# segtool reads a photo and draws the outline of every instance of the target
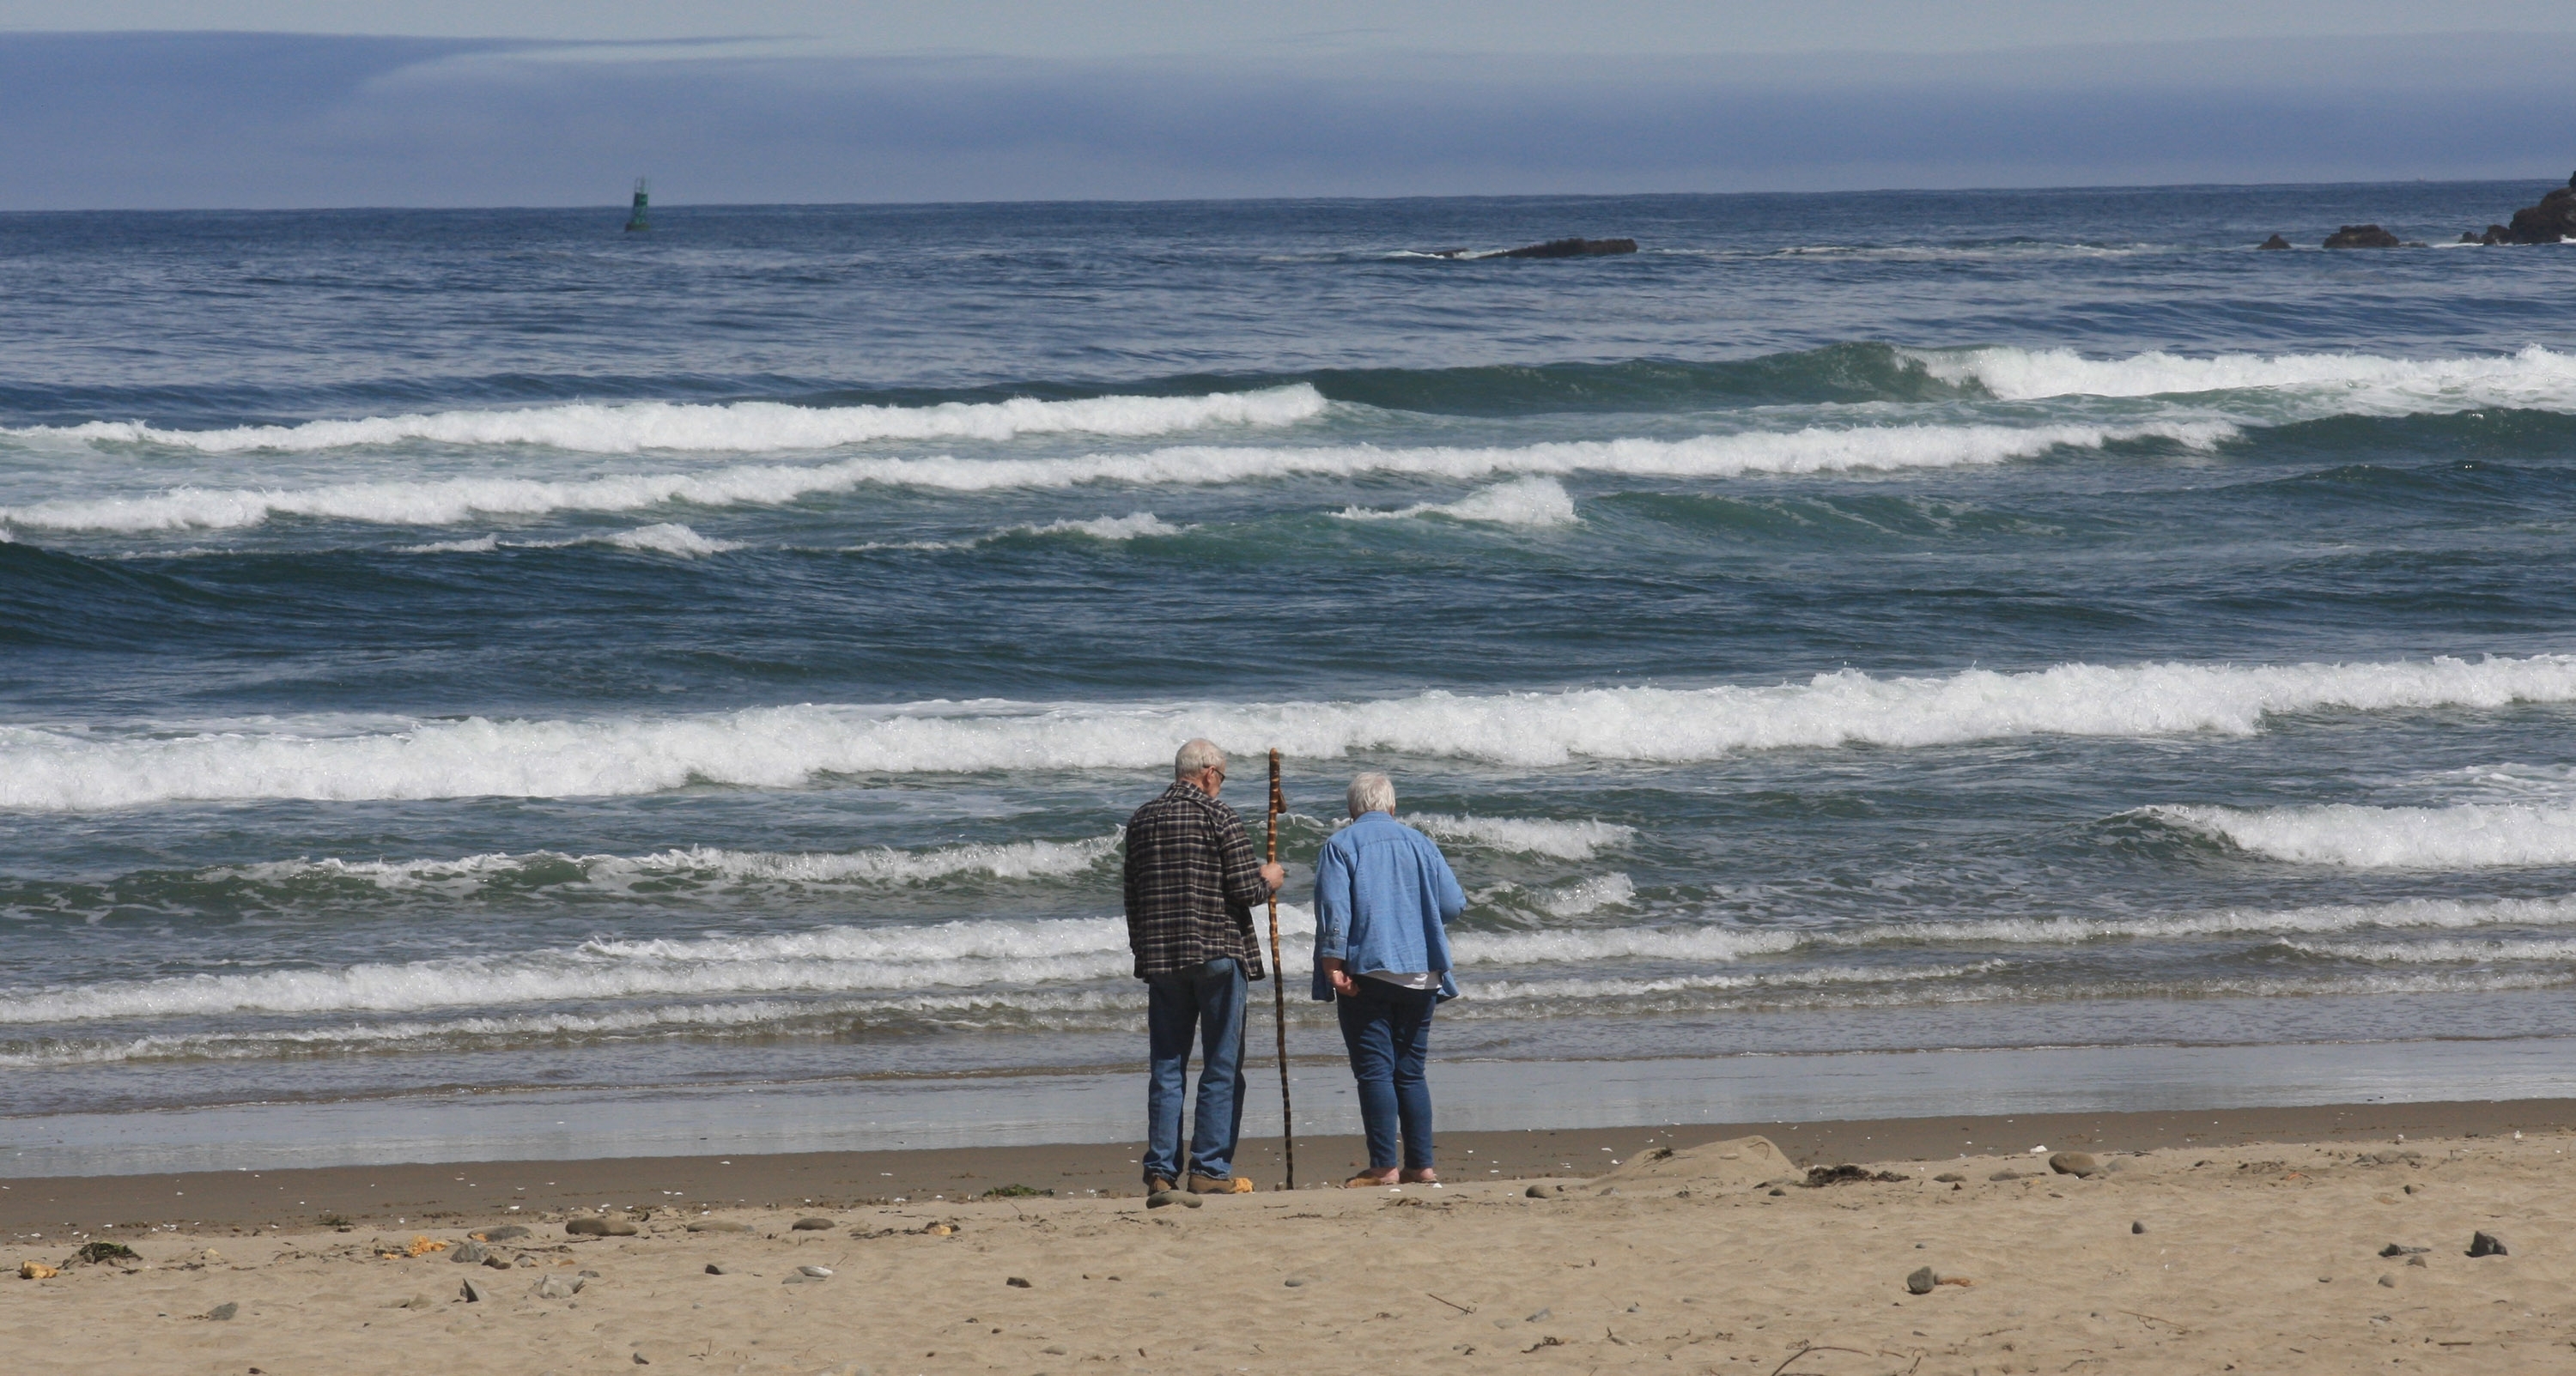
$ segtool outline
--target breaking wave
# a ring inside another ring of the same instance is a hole
[[[1048,459],[860,458],[818,465],[746,465],[699,473],[620,474],[561,480],[483,476],[402,482],[356,482],[292,490],[182,488],[151,495],[56,500],[0,509],[0,524],[34,529],[119,532],[242,528],[285,516],[402,525],[443,525],[492,516],[532,516],[564,511],[623,512],[672,503],[706,506],[773,505],[873,484],[961,492],[1059,488],[1096,483],[1209,486],[1293,477],[1417,476],[1464,481],[1505,474],[1564,476],[1588,471],[1674,478],[1958,467],[2034,458],[2059,449],[2153,440],[2206,450],[2241,433],[2234,424],[2208,420],[2123,425],[1914,425],[1740,433],[1679,440],[1623,439],[1484,448],[1274,447],[1185,447]],[[1496,501],[1496,510],[1529,508],[1527,494]]]
[[[979,403],[955,402],[916,407],[873,405],[823,408],[773,402],[572,404],[516,410],[474,410],[195,431],[163,429],[136,422],[94,422],[73,426],[0,429],[6,437],[171,446],[212,453],[253,451],[306,452],[420,441],[457,445],[534,445],[586,453],[630,453],[649,450],[747,452],[818,449],[872,441],[1004,440],[1025,434],[1083,433],[1146,438],[1221,425],[1285,426],[1319,417],[1329,404],[1313,386],[1302,383],[1256,391],[1183,397],[1115,396],[1053,401],[1025,398]]]
[[[2227,354],[2199,359],[2154,351],[2118,359],[2090,359],[2068,349],[2033,350],[2005,347],[1953,351],[1899,350],[1939,380],[1978,387],[2002,400],[2030,400],[2073,395],[2135,397],[2254,391],[2297,394],[2306,415],[2435,413],[2496,407],[2576,413],[2576,357],[2534,345],[2512,355],[2422,360],[2358,354]]]
[[[1547,769],[1580,759],[1669,763],[1711,760],[1750,750],[1873,745],[1910,748],[2037,735],[2149,737],[2189,733],[2256,734],[2268,716],[2325,710],[2372,711],[2576,701],[2576,656],[2247,667],[2190,664],[2068,665],[2016,674],[1974,669],[1946,677],[1880,677],[1849,670],[1767,687],[1614,688],[1475,696],[1438,692],[1378,701],[1261,704],[1115,705],[932,702],[896,707],[802,705],[689,716],[540,721],[468,718],[356,733],[331,720],[213,729],[176,724],[129,737],[76,728],[0,727],[0,807],[39,810],[111,808],[178,800],[267,799],[345,800],[629,795],[702,784],[786,789],[825,775],[1149,768],[1168,758],[1171,741],[1201,735],[1247,757],[1275,745],[1308,761],[1379,751]]]
[[[2576,863],[2576,810],[2520,804],[2463,804],[2438,808],[2388,808],[2337,804],[2268,809],[2170,806],[2145,810],[2158,820],[2219,839],[2250,853],[2294,863],[2369,869],[2470,869]]]
[[[1571,524],[1579,520],[1573,501],[1558,481],[1543,477],[1530,477],[1484,489],[1452,503],[1422,503],[1387,512],[1352,506],[1337,514],[1348,520],[1389,520],[1435,515],[1461,521],[1539,527]]]

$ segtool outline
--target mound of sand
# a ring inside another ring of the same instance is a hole
[[[1713,1188],[1749,1188],[1771,1180],[1801,1176],[1801,1170],[1766,1137],[1748,1136],[1679,1149],[1657,1146],[1638,1151],[1595,1183],[1607,1184],[1634,1182],[1676,1185],[1702,1185]]]

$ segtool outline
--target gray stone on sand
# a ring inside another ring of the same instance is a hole
[[[471,1278],[467,1278],[460,1284],[460,1299],[467,1304],[485,1302],[490,1293],[487,1288]]]
[[[1954,1171],[1940,1173],[1932,1178],[1937,1183],[1958,1183],[1965,1182],[1968,1178],[1965,1174]]]
[[[566,1234],[577,1236],[637,1236],[640,1231],[636,1224],[626,1219],[594,1216],[583,1216],[569,1220],[565,1226]]]
[[[2398,1282],[2393,1274],[2382,1274],[2377,1282],[2381,1287],[2396,1288]]]
[[[1309,1283],[1307,1278],[1301,1275],[1292,1275],[1284,1278],[1283,1285],[1287,1288],[1301,1288]]]
[[[791,1231],[824,1231],[837,1226],[834,1220],[818,1216],[810,1216],[797,1219],[791,1226]]]
[[[229,1321],[235,1318],[239,1311],[239,1304],[232,1302],[227,1302],[211,1308],[206,1315],[209,1320],[220,1321]]]
[[[1544,1307],[1528,1316],[1524,1321],[1530,1323],[1537,1323],[1552,1317],[1552,1308]]]
[[[2079,1152],[2059,1152],[2050,1156],[2048,1162],[2050,1169],[2055,1173],[2087,1178],[2100,1172],[2101,1167],[2098,1161],[2090,1154]]]
[[[2147,1232],[2146,1225],[2141,1221],[2133,1221],[2131,1228],[2132,1235],[2141,1235]]]
[[[716,1263],[708,1263],[704,1269],[704,1273],[710,1275],[723,1275],[728,1273],[724,1267]]]
[[[1525,1191],[1525,1197],[1533,1199],[1544,1199],[1553,1197],[1554,1191],[1550,1186],[1542,1184],[1531,1184]]]
[[[463,1264],[481,1264],[490,1257],[489,1249],[479,1242],[469,1240],[450,1249],[450,1258],[452,1262]]]
[[[2473,1258],[2508,1255],[2508,1250],[2503,1240],[2499,1237],[2483,1231],[2476,1231],[2473,1236],[2467,1255]]]
[[[1987,1179],[1992,1182],[2006,1182],[2026,1178],[2022,1173],[2008,1168],[1991,1174]]]
[[[1006,1278],[1006,1285],[1012,1288],[1029,1289],[1033,1288],[1032,1282],[1023,1277],[1013,1276]]]
[[[730,1220],[700,1219],[686,1224],[686,1231],[698,1233],[749,1233],[753,1231],[751,1225]]]
[[[1178,1190],[1161,1190],[1148,1197],[1147,1208],[1161,1208],[1174,1205],[1195,1209],[1203,1207],[1203,1201],[1200,1197]]]
[[[532,1230],[522,1225],[511,1224],[480,1230],[480,1240],[492,1243],[503,1242],[532,1236]]]
[[[2428,1248],[2402,1245],[2391,1241],[2379,1251],[2378,1256],[2385,1258],[2390,1258],[2428,1252]]]
[[[1917,1295],[1930,1294],[1937,1284],[1937,1274],[1929,1265],[1917,1269],[1906,1277],[1905,1284],[1908,1292]]]

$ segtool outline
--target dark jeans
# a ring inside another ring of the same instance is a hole
[[[1401,1126],[1404,1169],[1427,1170],[1434,1168],[1433,1111],[1424,1071],[1437,994],[1437,990],[1414,991],[1362,977],[1355,979],[1359,994],[1336,996],[1336,1008],[1357,1086],[1371,1169],[1380,1173],[1397,1165],[1398,1130]]]
[[[1148,978],[1151,1069],[1148,1088],[1149,1143],[1141,1163],[1145,1177],[1182,1181],[1179,1163],[1186,1070],[1194,1034],[1203,1040],[1202,1063],[1189,1156],[1190,1174],[1230,1180],[1244,1099],[1241,1056],[1248,981],[1238,962],[1227,957],[1190,970]]]

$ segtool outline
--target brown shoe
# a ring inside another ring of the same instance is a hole
[[[1392,1172],[1382,1175],[1363,1172],[1350,1178],[1344,1182],[1344,1187],[1352,1189],[1387,1187],[1397,1183],[1397,1174]]]
[[[1149,1176],[1146,1180],[1146,1191],[1148,1195],[1169,1191],[1175,1188],[1173,1181],[1168,1178],[1157,1176]]]
[[[1250,1193],[1255,1191],[1254,1182],[1250,1178],[1236,1177],[1225,1179],[1206,1177],[1193,1174],[1188,1177],[1187,1186],[1189,1193],[1196,1195],[1216,1195]]]

